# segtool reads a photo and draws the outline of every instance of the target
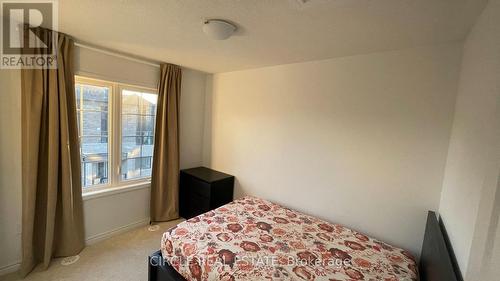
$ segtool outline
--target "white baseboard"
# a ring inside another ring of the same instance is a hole
[[[20,268],[20,261],[4,266],[0,267],[0,276],[2,276],[10,273],[15,272]]]
[[[150,220],[149,218],[146,218],[139,221],[126,225],[117,228],[98,234],[87,237],[85,241],[87,245],[91,245],[104,240],[131,230],[149,224]]]

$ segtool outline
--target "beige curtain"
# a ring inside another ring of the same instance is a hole
[[[164,63],[161,67],[161,73],[158,90],[158,100],[156,120],[152,175],[151,190],[150,213],[152,222],[166,221],[175,219],[179,217],[179,204],[178,199],[179,189],[179,104],[181,89],[182,69],[178,66]]]
[[[80,158],[74,86],[73,55],[74,42],[68,36],[48,30],[39,28],[33,31],[39,36],[46,39],[49,44],[58,44],[57,69],[22,69],[22,241],[22,257],[21,274],[26,275],[40,262],[47,269],[52,257],[68,256],[78,254],[84,246],[84,241]]]

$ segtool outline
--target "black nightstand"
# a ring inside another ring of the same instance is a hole
[[[179,194],[180,216],[186,219],[194,217],[233,201],[234,176],[203,167],[180,170],[180,183]]]

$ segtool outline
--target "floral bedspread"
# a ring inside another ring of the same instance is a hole
[[[404,281],[417,280],[417,272],[415,260],[407,251],[394,247],[342,226],[324,221],[258,198],[244,197],[214,210],[181,223],[163,234],[161,248],[163,257],[187,280],[220,280],[224,281],[237,280],[321,280],[333,281],[362,280]]]

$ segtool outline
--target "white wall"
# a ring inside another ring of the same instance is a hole
[[[110,194],[104,194],[104,196],[92,197],[88,198],[84,197],[84,216],[85,238],[88,245],[94,243],[139,226],[149,224],[149,203],[150,189],[148,184],[145,187],[118,193]]]
[[[494,239],[490,245],[491,245],[489,256],[490,258],[485,262],[484,271],[483,269],[484,275],[480,280],[487,281],[494,280],[500,276],[500,218],[497,213],[496,219],[497,217],[496,223]]]
[[[0,70],[0,160],[0,270],[0,276],[4,270],[8,270],[15,269],[20,259],[21,207],[21,101],[21,97],[20,70]]]
[[[10,71],[0,70],[1,76],[1,107],[0,130],[9,134],[0,134],[0,184],[0,253],[0,275],[16,269],[20,261],[21,185],[21,150],[20,143],[21,135],[20,96],[20,71]],[[119,193],[106,194],[102,196],[84,197],[84,212],[85,238],[89,244],[138,226],[149,223],[149,198],[150,194],[149,185]],[[203,145],[206,73],[184,68],[183,72],[182,89],[180,108],[180,168],[196,167],[202,164],[203,154]],[[76,74],[90,77],[155,88],[159,74],[159,68],[104,54],[86,49],[76,48]]]
[[[500,150],[500,115],[499,111],[500,101],[500,0],[490,0],[465,42],[455,115],[448,156],[439,211],[446,227],[456,254],[461,271],[466,280],[478,280],[482,264],[486,263],[484,256],[492,230],[492,216],[495,202],[499,172]],[[495,203],[500,205],[500,200]]]
[[[211,102],[211,134],[206,142],[210,143],[210,159],[206,159],[207,165],[236,176],[236,197],[248,194],[263,197],[328,220],[343,224],[393,244],[407,248],[418,256],[421,247],[427,210],[437,210],[439,201],[454,108],[462,44],[448,44],[441,46],[372,54],[218,74],[214,75]]]
[[[202,165],[203,159],[203,146],[205,111],[205,92],[206,80],[209,75],[205,73],[185,68],[183,70],[182,86],[180,102],[180,165],[181,169],[192,167],[196,167]]]
[[[95,51],[87,48],[75,47],[75,66],[76,74],[92,78],[100,79],[147,87],[152,88],[156,88],[159,75],[159,68],[154,66],[149,65],[100,52]]]
[[[204,120],[203,143],[203,149],[202,153],[203,165],[210,166],[210,164],[212,145],[211,140],[212,142],[212,99],[213,93],[212,95],[213,85],[213,74],[209,74],[206,78],[205,97],[205,107],[204,114],[205,112]]]

